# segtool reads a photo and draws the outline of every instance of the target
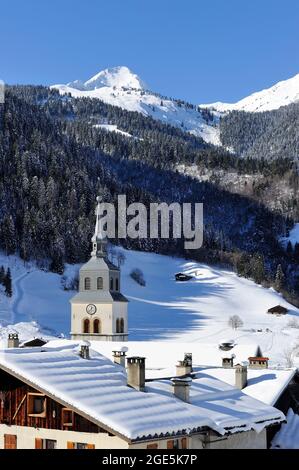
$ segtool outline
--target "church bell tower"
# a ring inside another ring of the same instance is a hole
[[[100,197],[97,198],[95,233],[92,238],[92,248],[91,257],[89,261],[81,267],[79,275],[79,292],[70,300],[71,306],[71,339],[76,340],[122,341],[128,341],[128,328],[127,299],[120,293],[120,269],[108,260],[107,255],[107,239],[103,234],[102,225],[100,215]]]

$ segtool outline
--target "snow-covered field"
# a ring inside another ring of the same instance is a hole
[[[288,325],[291,319],[299,321],[299,310],[288,304],[275,290],[263,288],[229,271],[197,263],[155,254],[125,250],[126,261],[122,269],[122,290],[129,300],[129,339],[133,341],[172,341],[184,343],[210,343],[217,344],[221,339],[234,338],[238,344],[256,343],[260,345],[264,354],[270,357],[272,363],[284,364],[284,351],[292,348],[299,343],[299,329],[294,321],[293,328]],[[61,276],[39,270],[33,265],[24,265],[18,258],[1,256],[0,264],[10,265],[13,278],[13,296],[11,301],[1,294],[0,311],[1,337],[6,338],[10,325],[23,323],[13,327],[20,331],[21,339],[37,336],[39,328],[43,336],[69,335],[70,326],[70,310],[69,299],[75,293],[61,289]],[[143,288],[134,282],[129,275],[132,269],[138,267],[142,269],[147,285]],[[266,310],[278,304],[285,306],[290,310],[286,316],[278,317],[267,314]],[[175,282],[173,274],[179,271],[191,272],[195,277],[193,281],[186,282]],[[233,331],[228,325],[228,320],[231,315],[238,315],[243,321],[243,327]],[[78,267],[67,266],[68,274]]]

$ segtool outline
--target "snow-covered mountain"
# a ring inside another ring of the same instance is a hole
[[[233,110],[252,112],[261,112],[268,111],[280,108],[282,106],[286,106],[292,103],[299,101],[299,73],[293,77],[287,80],[281,81],[269,88],[252,94],[235,103],[228,103],[218,102],[200,105],[202,107],[212,109],[220,113],[224,113]]]
[[[118,106],[129,111],[135,111],[180,128],[197,136],[202,137],[205,141],[216,145],[220,145],[218,122],[217,116],[208,121],[206,115],[196,105],[192,106],[181,101],[162,97],[160,94],[151,92],[140,78],[125,66],[120,66],[103,70],[85,82],[78,80],[65,84],[58,84],[51,87],[58,89],[61,94],[65,94],[69,93],[74,97],[87,97],[96,98],[114,106]]]

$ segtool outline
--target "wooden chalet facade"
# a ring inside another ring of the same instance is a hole
[[[28,435],[30,440],[28,448],[43,449],[49,449],[64,448],[68,449],[125,448],[140,448],[155,449],[159,448],[170,449],[186,449],[189,445],[189,438],[182,436],[175,438],[147,440],[129,444],[129,440],[125,440],[111,430],[102,428],[69,408],[56,401],[48,395],[38,390],[0,368],[0,449],[11,449],[26,448],[18,437]],[[63,441],[60,436],[65,434]],[[36,436],[42,433],[42,437]],[[101,434],[102,438],[98,439]]]
[[[65,407],[48,396],[35,389],[4,371],[0,369],[0,424],[5,424],[9,427],[14,426],[28,427],[41,429],[62,430],[74,431],[82,433],[98,433],[102,432],[107,433],[107,431],[92,423],[69,408]],[[4,436],[4,448],[17,448],[17,435],[6,433]],[[35,438],[35,448],[55,448],[56,446],[51,438],[48,443],[44,443],[42,438]],[[78,447],[75,442],[69,441],[67,447],[69,448],[95,448],[94,444],[86,442],[82,442]]]

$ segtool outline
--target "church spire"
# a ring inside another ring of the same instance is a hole
[[[91,240],[92,242],[93,250],[91,254],[94,257],[104,257],[106,256],[107,246],[107,238],[103,232],[103,224],[102,219],[100,216],[101,212],[100,209],[101,197],[97,196],[99,197],[96,198],[97,204],[95,212],[96,218],[95,231],[93,236]]]

